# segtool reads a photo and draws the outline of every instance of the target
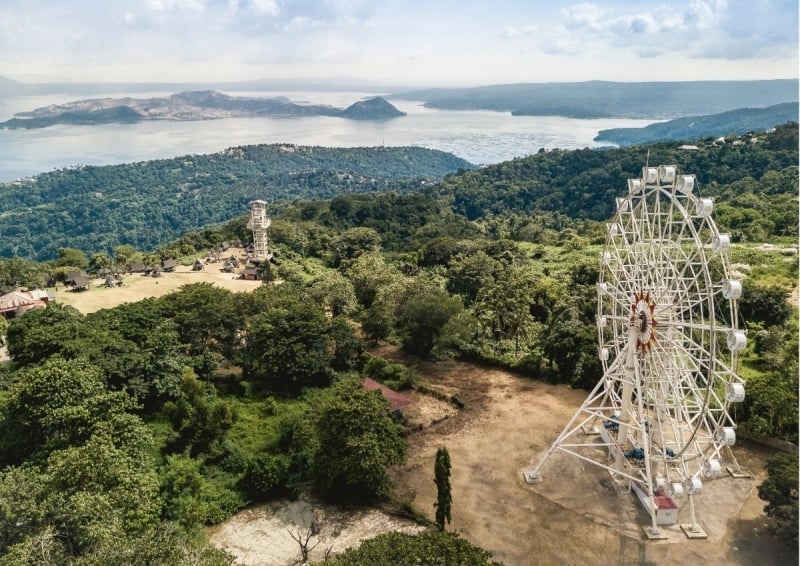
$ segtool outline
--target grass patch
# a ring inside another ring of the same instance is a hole
[[[276,445],[279,437],[278,428],[278,413],[275,409],[276,404],[289,403],[285,401],[277,402],[273,398],[261,399],[250,399],[229,397],[225,400],[230,403],[237,416],[236,421],[228,432],[228,440],[239,448],[242,454],[247,457],[254,457]]]

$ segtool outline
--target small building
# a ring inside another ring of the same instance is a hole
[[[76,279],[83,278],[88,278],[88,274],[83,270],[75,270],[70,272],[69,272],[65,278],[65,283],[69,285],[74,286]]]
[[[45,308],[48,304],[50,299],[47,292],[38,290],[32,291],[13,291],[7,294],[0,296],[0,315],[9,318],[15,317],[35,308]]]
[[[129,265],[129,272],[132,273],[143,273],[146,271],[146,267],[143,263],[139,262],[134,262]]]
[[[70,278],[67,282],[72,288],[72,291],[84,291],[89,289],[91,282],[88,276],[84,275],[77,275]]]
[[[177,262],[173,259],[167,259],[162,262],[162,270],[165,272],[174,272],[174,271],[177,266]]]
[[[411,399],[369,378],[364,378],[361,383],[364,389],[373,391],[375,390],[379,390],[384,398],[391,404],[391,414],[396,415],[402,415],[405,409],[405,407],[411,403]]]
[[[246,266],[240,273],[240,279],[249,280],[259,280],[261,277],[258,268],[254,266]]]
[[[198,258],[194,263],[192,267],[193,272],[194,271],[201,271],[204,269],[205,263]]]

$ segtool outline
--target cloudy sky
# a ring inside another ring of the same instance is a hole
[[[798,76],[798,0],[601,0],[577,3],[529,0],[0,0],[0,76],[26,81],[74,80],[87,81],[222,81],[267,78],[351,77],[394,85],[472,85],[505,82],[577,81],[598,79],[622,81],[791,78]]]

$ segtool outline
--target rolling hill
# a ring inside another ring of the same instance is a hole
[[[764,108],[744,108],[713,115],[686,117],[649,125],[642,128],[619,128],[603,130],[595,137],[595,141],[607,141],[622,145],[629,145],[674,140],[695,140],[710,137],[725,136],[731,134],[741,135],[753,131],[762,131],[798,119],[798,102],[780,104]]]

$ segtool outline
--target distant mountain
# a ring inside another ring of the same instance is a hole
[[[611,142],[621,145],[631,145],[661,141],[684,140],[695,140],[732,134],[742,134],[753,131],[764,131],[775,126],[798,120],[798,102],[773,105],[766,108],[744,108],[712,115],[687,117],[649,125],[642,128],[620,128],[601,130],[594,140]]]
[[[407,115],[379,96],[365,100],[356,102],[340,113],[340,116],[352,119],[361,120],[385,120]]]
[[[379,98],[358,102],[344,110],[326,105],[297,104],[283,97],[267,98],[233,97],[213,90],[183,92],[163,98],[105,98],[85,100],[39,108],[33,111],[20,113],[10,120],[0,123],[0,127],[13,129],[22,128],[40,128],[58,124],[88,125],[108,123],[131,122],[146,120],[166,120],[185,121],[215,119],[231,117],[274,117],[329,116],[363,120],[368,119],[385,119],[405,115],[383,99]]]
[[[389,98],[425,101],[425,107],[455,110],[489,110],[510,112],[516,115],[555,115],[576,118],[621,118],[670,119],[690,115],[712,114],[745,107],[758,108],[786,102],[798,102],[798,79],[764,81],[714,81],[626,83],[599,81],[571,83],[524,83],[453,89],[433,89],[399,92]]]
[[[4,77],[0,77],[0,97],[9,96],[17,96],[29,94],[30,89],[24,84]]]

